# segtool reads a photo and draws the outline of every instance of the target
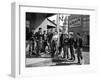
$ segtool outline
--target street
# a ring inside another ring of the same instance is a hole
[[[75,54],[75,61],[72,61],[64,59],[56,59],[58,58],[54,59],[50,58],[48,55],[44,54],[45,55],[41,55],[43,56],[39,58],[31,58],[33,57],[29,58],[26,58],[26,67],[34,67],[47,66],[52,66],[61,65],[59,66],[64,65],[78,65],[77,62],[78,61],[77,58],[77,54]],[[83,60],[81,62],[82,66],[84,64],[90,64],[89,52],[82,52]],[[48,57],[47,58],[47,56],[48,56]]]

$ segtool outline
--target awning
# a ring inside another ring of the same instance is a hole
[[[55,26],[47,25],[47,29],[53,28],[57,28]]]

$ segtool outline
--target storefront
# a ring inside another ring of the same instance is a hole
[[[89,23],[90,19],[89,20],[89,15],[70,15],[68,18],[68,32],[73,32],[74,33],[74,37],[76,37],[76,33],[80,33],[82,37],[83,41],[83,46],[89,47],[89,42],[90,38],[89,40],[90,36],[89,31],[90,33],[89,27],[90,27]]]

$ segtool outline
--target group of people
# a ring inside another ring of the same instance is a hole
[[[42,32],[42,28],[39,28],[38,33],[37,31],[35,34],[33,29],[30,33],[26,32],[26,38],[29,43],[29,54],[32,55],[41,56],[41,53],[46,54],[48,54],[52,57],[50,58],[58,57],[60,57],[58,56],[62,54],[62,58],[65,59],[71,60],[74,61],[75,59],[75,52],[77,55],[78,62],[80,65],[80,61],[82,60],[82,39],[80,33],[78,33],[76,34],[76,38],[74,38],[73,34],[67,34],[63,32],[65,31],[62,31],[59,35],[57,30],[54,31],[50,30],[52,31],[46,30],[48,31],[43,31],[43,34]],[[72,57],[69,57],[69,51],[68,51],[70,48],[70,56]],[[26,47],[27,49],[27,44]]]

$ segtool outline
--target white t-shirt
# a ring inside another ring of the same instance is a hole
[[[59,36],[57,33],[55,36],[54,34],[52,40],[58,40]]]

